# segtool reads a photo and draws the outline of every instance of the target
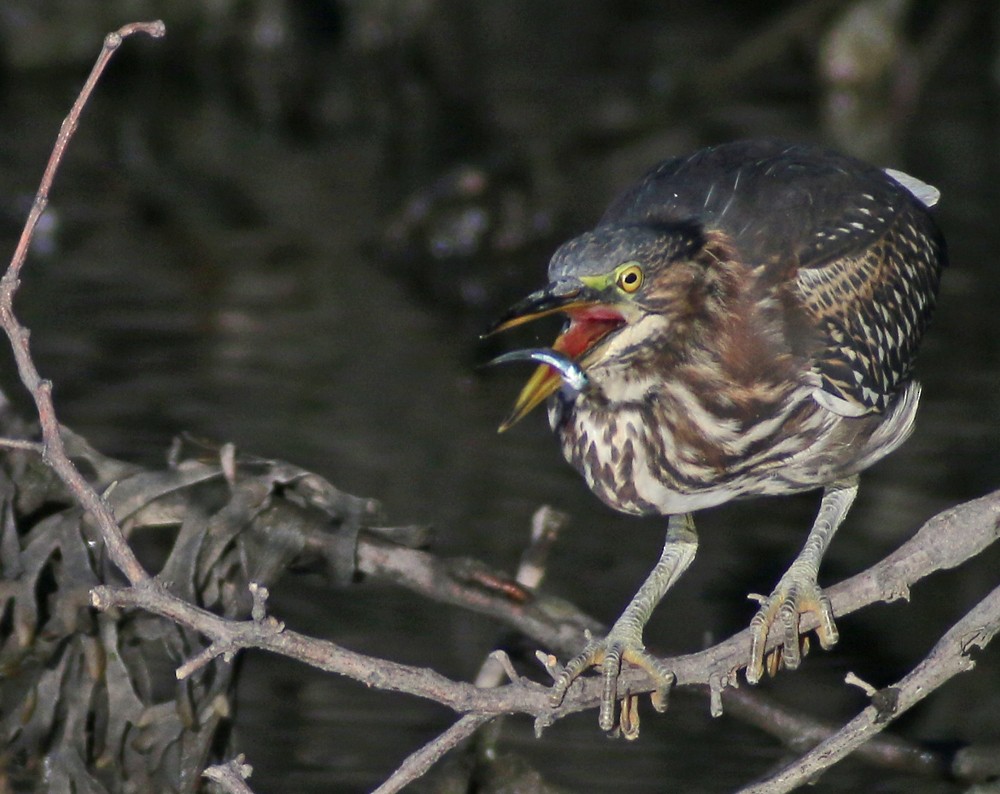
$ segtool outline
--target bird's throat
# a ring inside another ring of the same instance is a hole
[[[567,328],[558,336],[553,345],[553,349],[573,359],[578,359],[585,354],[610,332],[620,327],[626,321],[618,311],[602,306],[591,306],[581,309],[575,309],[568,312],[570,322]]]

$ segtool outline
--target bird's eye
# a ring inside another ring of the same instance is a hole
[[[631,264],[621,269],[617,276],[616,283],[619,288],[627,293],[634,293],[640,288],[643,282],[643,273],[641,268],[635,264]]]

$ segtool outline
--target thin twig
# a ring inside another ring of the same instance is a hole
[[[0,438],[0,447],[4,447],[10,449],[14,449],[31,452],[41,455],[45,455],[45,448],[42,443],[29,441],[20,439],[6,438]]]
[[[477,729],[490,720],[492,716],[468,714],[464,716],[447,730],[409,756],[388,779],[372,792],[372,794],[393,794],[424,774],[444,755],[474,733]]]
[[[568,522],[568,516],[544,504],[532,516],[529,543],[522,555],[515,577],[515,582],[528,591],[534,591],[541,586],[546,574],[548,557],[558,535]],[[476,685],[480,687],[495,687],[505,680],[516,681],[518,677],[506,652],[499,650],[489,654],[481,666],[475,679]]]
[[[532,517],[532,525],[530,542],[523,554],[515,577],[517,582],[527,589],[536,590],[540,587],[545,576],[549,555],[560,533],[569,521],[567,515],[545,504],[537,510]]]
[[[41,378],[30,354],[28,330],[19,323],[13,312],[13,300],[20,283],[20,272],[25,262],[38,221],[46,208],[54,178],[69,143],[78,125],[80,116],[109,60],[127,36],[140,32],[159,38],[166,33],[162,21],[126,25],[106,37],[101,51],[80,93],[62,124],[17,246],[7,270],[0,282],[0,324],[10,340],[21,380],[33,398],[38,412],[43,438],[42,457],[76,497],[83,508],[93,516],[105,541],[111,559],[133,584],[145,582],[149,577],[128,545],[107,503],[88,483],[66,455],[51,395],[52,383]]]

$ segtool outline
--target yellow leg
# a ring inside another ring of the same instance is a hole
[[[643,628],[660,600],[693,561],[697,550],[697,536],[691,514],[670,516],[666,539],[659,561],[605,638],[590,641],[581,653],[568,663],[554,685],[550,699],[553,705],[560,705],[571,683],[589,667],[600,666],[604,682],[599,714],[599,727],[608,732],[615,727],[615,705],[619,698],[618,682],[623,662],[628,662],[645,670],[658,684],[652,698],[654,706],[659,710],[665,709],[669,689],[674,680],[673,673],[662,666],[658,660],[646,651],[642,639]],[[625,735],[631,738],[637,731],[623,725]]]
[[[781,662],[789,669],[796,669],[801,662],[799,624],[801,614],[816,613],[819,623],[816,634],[822,647],[829,650],[838,640],[838,633],[829,599],[824,595],[817,582],[819,566],[833,536],[844,519],[858,491],[858,479],[856,475],[828,486],[824,492],[819,512],[802,550],[781,579],[769,598],[759,598],[761,605],[751,622],[752,645],[749,662],[746,668],[746,679],[753,685],[763,676],[766,646],[771,627],[777,624],[781,632]]]

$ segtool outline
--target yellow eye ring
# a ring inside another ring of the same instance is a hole
[[[643,280],[643,272],[640,266],[636,264],[631,264],[622,268],[618,273],[616,279],[617,286],[623,291],[630,294],[635,292],[642,286]]]

